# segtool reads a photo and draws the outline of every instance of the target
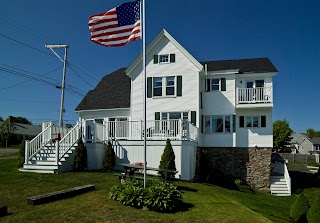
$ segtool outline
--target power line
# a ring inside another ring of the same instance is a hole
[[[72,71],[83,81],[91,87],[94,88],[94,86],[93,86],[80,76],[72,67],[73,66],[69,66]]]
[[[15,39],[0,33],[0,37],[1,36],[15,42],[27,47],[37,51],[43,53],[52,57],[54,57],[53,55],[39,49],[29,45],[21,42]]]

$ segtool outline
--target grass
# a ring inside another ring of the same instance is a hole
[[[251,222],[259,223],[266,222],[290,222],[289,217],[290,205],[295,199],[295,195],[288,197],[275,197],[268,194],[252,191],[246,187],[240,187],[241,191],[233,190],[229,190],[218,186],[196,183],[179,181],[175,183],[181,192],[183,197],[184,205],[179,211],[171,214],[166,214],[136,209],[125,206],[108,198],[109,191],[112,186],[119,183],[119,179],[110,172],[71,172],[60,174],[42,174],[18,172],[16,165],[16,159],[10,158],[5,158],[0,160],[0,205],[4,205],[8,206],[9,215],[0,219],[1,222],[114,222],[182,222],[220,222],[244,223]],[[96,184],[96,190],[76,197],[37,206],[31,206],[26,204],[26,198],[33,196],[87,184]],[[320,188],[309,188],[304,190],[308,199],[320,194]]]

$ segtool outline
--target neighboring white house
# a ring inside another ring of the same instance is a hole
[[[147,111],[146,115],[147,123],[147,161],[149,166],[158,167],[165,144],[165,139],[170,138],[175,152],[177,169],[179,173],[175,176],[184,179],[189,180],[194,177],[195,173],[197,147],[246,147],[258,147],[271,148],[273,144],[272,116],[273,108],[273,84],[272,79],[277,73],[276,69],[268,58],[263,58],[199,62],[165,30],[162,30],[147,47],[146,63],[147,77]],[[89,156],[89,168],[94,169],[101,168],[104,147],[102,143],[111,140],[117,155],[118,162],[134,162],[143,161],[143,97],[142,58],[140,54],[128,68],[122,68],[104,77],[94,90],[89,91],[75,110],[79,115],[79,121],[75,135],[81,133],[87,145]],[[57,162],[61,161],[62,154]]]

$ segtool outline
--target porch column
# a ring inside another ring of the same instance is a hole
[[[25,140],[25,160],[24,164],[27,164],[28,162],[29,154],[28,156],[29,150],[29,143],[30,141],[29,140]]]
[[[56,152],[56,165],[58,165],[59,161],[59,141],[56,141],[56,146],[55,144],[56,148],[55,150]]]

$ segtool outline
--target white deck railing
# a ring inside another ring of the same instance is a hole
[[[197,141],[198,128],[188,121],[184,121],[180,119],[181,120],[161,120],[147,121],[146,126],[146,136],[147,140],[164,140],[168,139],[179,140],[184,140]],[[144,128],[143,121],[109,121],[104,123],[105,131],[104,140],[102,141],[107,141],[111,139],[141,140],[143,139],[144,135]],[[95,138],[99,138],[98,142],[101,138],[100,134],[98,131]],[[102,129],[100,125],[97,129]]]
[[[257,88],[238,88],[237,93],[237,102],[238,104],[253,103],[272,103],[272,87],[261,87]]]

